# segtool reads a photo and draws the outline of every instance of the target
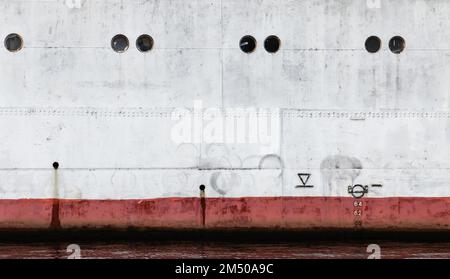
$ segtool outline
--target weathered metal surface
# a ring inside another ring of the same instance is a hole
[[[140,229],[202,229],[206,230],[233,229],[272,229],[276,230],[367,229],[393,231],[418,230],[437,230],[448,231],[450,224],[448,216],[449,208],[449,198],[364,198],[356,201],[352,198],[334,197],[255,197],[251,198],[176,198],[113,200],[58,200],[58,210],[55,216],[54,200],[39,199],[31,200],[0,200],[1,218],[0,229],[80,229],[125,229],[129,228]]]
[[[203,0],[131,1],[107,0],[8,1],[1,1],[0,36],[16,33],[22,37],[25,46],[17,52],[0,51],[0,140],[0,227],[4,229],[51,228],[229,228],[283,228],[298,229],[339,228],[449,230],[450,212],[449,78],[450,2],[435,0],[299,1],[281,0]],[[134,41],[142,34],[150,34],[154,41],[153,50],[144,53],[136,49]],[[119,54],[111,49],[111,40],[117,34],[128,36],[129,49]],[[238,46],[243,35],[252,35],[258,42],[253,53],[243,53]],[[264,51],[264,38],[275,34],[281,41],[281,49],[274,54]],[[368,36],[379,36],[383,48],[377,53],[368,53],[363,46]],[[406,48],[399,55],[389,51],[389,39],[398,35],[406,40]],[[53,162],[59,162],[59,169],[52,168]]]

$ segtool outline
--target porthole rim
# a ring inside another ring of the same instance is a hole
[[[12,53],[14,53],[18,52],[24,48],[24,42],[23,38],[20,34],[16,33],[11,33],[7,35],[4,40],[4,46],[6,50]],[[20,39],[21,45],[20,43],[20,48],[19,48],[16,50],[12,50],[8,49],[6,42],[10,36],[16,36]]]
[[[117,53],[122,53],[126,52],[129,48],[130,46],[130,42],[127,36],[123,34],[117,34],[113,36],[111,40],[111,48]],[[127,47],[123,50],[119,50],[121,51],[115,49],[113,45],[114,39],[120,36],[122,36],[126,39],[127,43]]]
[[[140,34],[142,35],[138,36],[135,43],[136,47],[140,52],[145,53],[152,51],[154,47],[154,40],[152,36],[148,34]],[[138,40],[142,38],[143,37],[147,37],[151,39],[152,45],[151,43],[151,47],[150,49],[145,51],[140,49],[138,46]]]
[[[244,35],[244,37],[243,35],[239,41],[239,48],[243,53],[250,54],[256,51],[258,44],[258,43],[255,37],[251,35]],[[242,49],[241,44],[241,43],[244,38],[248,38],[252,39],[255,45],[255,46],[251,51],[247,52]]]
[[[377,53],[382,50],[383,46],[383,43],[380,37],[375,35],[372,35],[367,37],[364,43],[364,47],[367,52],[371,54],[373,54]],[[372,38],[376,38],[377,39],[379,43],[379,47],[376,51],[372,52],[368,50],[366,45],[368,40]]]
[[[406,48],[406,42],[405,38],[399,35],[396,35],[390,38],[389,42],[388,46],[390,51],[394,54],[401,54]],[[403,44],[403,45],[402,49],[398,52],[394,52],[391,47],[391,42],[396,38],[400,38],[402,40]]]
[[[264,41],[264,48],[268,53],[273,54],[277,53],[280,49],[282,44],[281,39],[276,35],[270,35],[266,37]],[[266,45],[267,40],[273,38],[275,38],[278,42],[278,47],[276,51],[271,51],[267,50]]]

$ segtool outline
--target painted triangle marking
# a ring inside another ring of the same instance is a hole
[[[302,184],[303,185],[297,185],[296,188],[310,188],[314,187],[313,185],[309,185],[307,184],[310,179],[311,175],[312,174],[306,173],[299,173],[298,175]]]

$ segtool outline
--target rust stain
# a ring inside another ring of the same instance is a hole
[[[61,229],[60,214],[60,202],[59,198],[58,179],[58,171],[59,165],[58,161],[53,163],[54,173],[54,197],[52,203],[52,213],[51,218],[50,229],[55,230]]]
[[[200,187],[200,204],[201,208],[202,226],[204,227],[206,224],[206,202],[205,187],[206,186],[202,185]]]
[[[54,230],[61,229],[60,214],[60,204],[59,199],[54,199],[52,205],[52,211],[50,229]]]

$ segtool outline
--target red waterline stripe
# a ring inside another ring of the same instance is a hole
[[[345,229],[358,227],[362,228],[387,230],[404,229],[450,230],[450,198],[370,198],[356,199],[349,197],[259,197],[257,198],[206,198],[203,209],[200,198],[169,198],[138,200],[65,200],[41,199],[0,200],[0,229],[54,229],[55,223],[59,224],[61,228],[85,228],[102,229],[147,228],[192,229],[204,228],[219,229],[238,228],[273,229],[278,228],[311,230],[321,228]],[[55,210],[55,201],[57,201],[59,210]]]

